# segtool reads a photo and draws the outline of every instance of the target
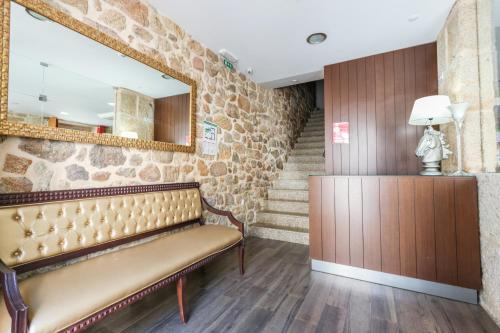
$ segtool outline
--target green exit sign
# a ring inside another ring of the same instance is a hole
[[[233,70],[234,69],[234,65],[231,62],[224,58],[223,61],[224,65],[230,70]]]

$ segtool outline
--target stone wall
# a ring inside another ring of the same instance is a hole
[[[458,0],[451,11],[445,25],[439,35],[437,40],[438,50],[438,63],[439,93],[449,95],[453,103],[467,102],[471,105],[466,114],[463,133],[463,152],[464,170],[471,172],[496,172],[496,150],[494,106],[496,73],[494,60],[495,50],[492,25],[492,0]],[[453,124],[440,126],[449,141],[453,151],[455,151],[455,128]],[[456,153],[447,160],[443,161],[443,170],[448,171],[456,171]]]
[[[136,138],[146,140],[154,140],[154,98],[147,96],[125,88],[115,88],[115,107],[113,123],[113,134],[123,136],[123,132],[135,133],[137,134]]]
[[[499,287],[500,273],[500,174],[496,173],[477,174],[479,191],[480,230],[481,238],[481,252],[483,289],[480,298],[481,304],[494,319],[500,327],[500,289]]]
[[[266,194],[266,190],[282,168],[287,156],[314,106],[314,86],[305,85],[273,90],[267,90],[251,81],[248,77],[225,68],[216,54],[191,38],[183,29],[144,2],[137,0],[46,0],[52,5],[116,38],[120,39],[142,52],[147,53],[171,67],[189,76],[198,82],[197,119],[197,146],[195,154],[152,151],[11,137],[0,139],[0,192],[32,191],[158,183],[163,182],[200,181],[204,195],[213,199],[215,205],[234,211],[239,219],[252,224]],[[204,119],[219,125],[218,155],[214,157],[201,154],[201,141],[200,136]]]

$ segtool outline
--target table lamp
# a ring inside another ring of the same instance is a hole
[[[440,170],[441,164],[441,160],[447,159],[451,152],[448,148],[448,144],[444,141],[444,135],[439,131],[434,130],[432,126],[448,123],[453,121],[452,115],[449,108],[451,104],[449,97],[444,95],[436,95],[420,98],[415,101],[409,121],[411,125],[427,126],[421,139],[416,149],[415,154],[422,159],[423,169],[419,174],[429,176],[437,176],[442,175]]]

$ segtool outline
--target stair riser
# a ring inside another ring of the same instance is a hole
[[[308,181],[306,180],[292,180],[280,179],[276,181],[275,181],[273,185],[275,186],[272,186],[276,189],[301,190],[308,190]]]
[[[284,171],[280,173],[279,178],[279,179],[286,180],[307,180],[309,176],[309,173],[304,172],[290,171]]]
[[[324,150],[324,148],[318,148],[316,149],[295,149],[291,152],[291,156],[299,156],[310,155],[323,156]]]
[[[324,133],[324,126],[322,125],[308,125],[304,128],[303,132],[320,131]]]
[[[260,212],[257,216],[257,222],[262,223],[270,224],[283,227],[298,228],[309,230],[309,220],[308,216],[301,216],[282,214],[268,213],[264,212]]]
[[[306,156],[299,156],[295,155],[289,157],[288,162],[294,163],[306,162],[304,163],[313,162],[323,163],[325,162],[325,158],[321,156],[310,156],[304,155]]]
[[[318,131],[306,131],[302,132],[301,136],[299,137],[324,137],[324,131],[320,130]]]
[[[296,143],[294,148],[297,149],[314,148],[324,148],[325,144],[323,140],[322,142],[303,143]]]
[[[292,190],[283,190],[269,189],[268,192],[268,199],[273,200],[287,200],[304,201],[308,202],[308,191]]]
[[[288,162],[290,163],[286,163],[284,167],[284,171],[301,171],[312,172],[317,171],[324,172],[326,166],[322,163],[317,163],[313,164],[309,163],[303,163],[305,162],[300,163]]]
[[[250,235],[256,237],[260,238],[277,240],[300,244],[309,245],[309,233],[303,233],[297,232],[278,229],[274,229],[258,227],[250,227]]]
[[[320,142],[324,143],[325,141],[324,136],[312,136],[310,137],[299,137],[297,140],[298,143],[315,142]]]
[[[268,200],[266,202],[266,206],[267,210],[279,212],[283,212],[288,213],[286,212],[295,213],[308,214],[308,203],[306,202],[281,201],[276,201]]]

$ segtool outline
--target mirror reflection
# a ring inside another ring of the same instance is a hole
[[[168,142],[183,145],[189,145],[191,141],[190,124],[190,86],[161,72],[46,18],[15,3],[11,3],[8,108],[8,120],[12,122],[21,122],[29,124],[91,132],[103,135],[112,135],[130,138]]]

